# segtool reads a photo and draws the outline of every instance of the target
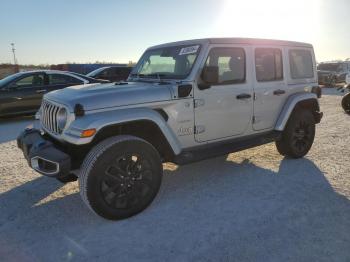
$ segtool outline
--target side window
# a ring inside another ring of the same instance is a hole
[[[122,74],[125,75],[129,75],[130,74],[131,68],[129,67],[127,67],[123,69]]]
[[[125,69],[124,67],[120,74],[122,78],[127,78],[129,75],[131,71],[131,67],[126,67]]]
[[[67,75],[55,74],[50,74],[49,77],[49,81],[50,85],[56,85],[73,84],[83,84],[83,82],[78,79],[75,78]]]
[[[105,73],[105,75],[103,76],[110,77],[115,77],[113,76],[117,75],[116,69],[112,67],[113,68],[110,68],[104,71]]]
[[[206,63],[206,65],[211,66],[217,66],[219,73],[219,84],[230,84],[241,83],[245,82],[246,72],[245,52],[243,48],[212,48],[209,53]]]
[[[105,69],[103,70],[96,75],[95,78],[102,78],[107,77],[111,74],[109,74],[109,69]]]
[[[313,64],[311,52],[308,50],[298,49],[294,49],[296,50],[289,50],[289,60],[291,73],[291,77],[294,79],[300,79],[313,78],[314,76]]]
[[[116,67],[114,68],[113,69],[113,73],[111,73],[115,76],[117,76],[121,74],[122,70],[121,68]]]
[[[283,80],[283,71],[282,52],[280,49],[270,48],[257,48],[255,51],[255,62],[256,74],[256,78],[258,82],[270,81]]]
[[[33,87],[42,86],[44,85],[44,75],[40,74],[37,74],[33,75],[27,76],[19,80],[12,83],[10,87],[19,88],[29,88]]]

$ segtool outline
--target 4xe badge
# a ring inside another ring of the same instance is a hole
[[[179,136],[182,136],[189,135],[193,134],[193,129],[194,131],[193,127],[181,127],[177,130],[179,131],[177,132]]]

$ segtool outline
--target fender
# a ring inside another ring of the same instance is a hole
[[[96,129],[96,134],[103,128],[112,125],[130,122],[140,120],[146,120],[154,122],[157,125],[164,135],[172,149],[175,154],[179,154],[181,150],[180,144],[175,134],[167,124],[163,117],[156,111],[149,108],[136,108],[130,109],[122,109],[96,113],[87,114],[82,118],[77,118],[70,126],[62,135],[62,138],[66,141],[73,144],[79,145],[88,144],[93,140],[94,136],[87,138],[81,138],[80,135],[82,130],[91,129]]]
[[[292,112],[297,104],[302,101],[306,100],[315,99],[318,105],[317,95],[313,93],[297,93],[290,96],[284,106],[278,118],[275,126],[275,130],[278,131],[283,131]]]

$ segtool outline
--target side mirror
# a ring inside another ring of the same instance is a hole
[[[204,82],[205,83],[201,85],[200,89],[203,89],[210,88],[211,85],[216,84],[218,83],[219,79],[219,68],[216,66],[205,66],[203,69],[201,76],[201,78]]]

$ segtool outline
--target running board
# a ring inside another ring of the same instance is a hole
[[[274,132],[265,133],[258,135],[250,136],[243,138],[238,138],[227,141],[222,142],[222,141],[212,144],[201,145],[193,148],[182,151],[179,155],[175,156],[172,162],[179,165],[183,165],[207,159],[231,153],[240,151],[258,146],[272,142],[280,138],[281,132],[272,131]]]

